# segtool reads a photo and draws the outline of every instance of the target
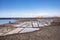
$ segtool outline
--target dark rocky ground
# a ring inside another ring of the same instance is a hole
[[[37,31],[29,33],[21,34],[15,34],[3,36],[0,36],[0,40],[60,40],[60,26],[48,26],[50,27],[45,27]]]

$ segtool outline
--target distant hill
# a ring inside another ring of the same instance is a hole
[[[36,16],[38,17],[34,17],[37,18],[60,18],[59,16]]]

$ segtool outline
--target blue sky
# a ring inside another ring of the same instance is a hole
[[[31,17],[44,16],[60,16],[60,0],[0,0],[0,17]]]

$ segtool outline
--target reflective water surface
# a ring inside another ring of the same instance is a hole
[[[0,24],[3,24],[11,22],[16,22],[16,20],[0,20]]]

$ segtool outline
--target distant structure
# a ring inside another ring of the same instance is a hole
[[[11,22],[12,21],[9,21],[9,25]]]

